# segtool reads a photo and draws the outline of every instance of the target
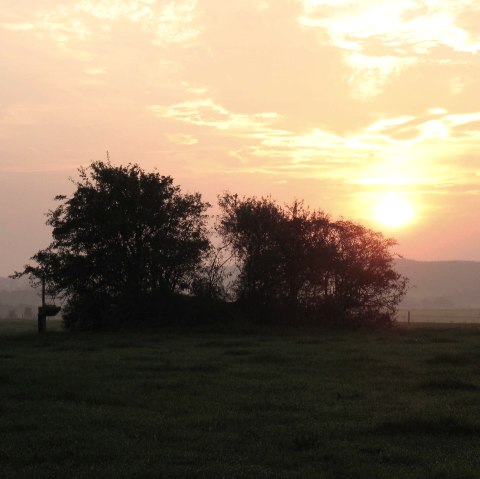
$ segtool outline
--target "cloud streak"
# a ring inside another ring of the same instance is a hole
[[[31,30],[40,35],[49,35],[55,42],[62,44],[74,41],[90,41],[108,38],[115,25],[122,22],[138,25],[141,30],[153,36],[152,44],[163,45],[171,43],[182,43],[192,40],[200,33],[200,29],[195,25],[195,12],[197,5],[197,0],[174,0],[167,2],[158,2],[151,0],[101,0],[97,1],[83,0],[75,2],[64,2],[51,9],[39,8],[29,22],[6,22],[2,24],[4,28],[15,31],[22,31]]]
[[[446,61],[453,63],[460,62],[459,53],[476,55],[480,49],[480,32],[471,19],[472,13],[480,20],[480,10],[475,0],[448,0],[440,2],[404,0],[393,2],[386,0],[369,0],[361,2],[353,2],[349,0],[303,0],[303,13],[299,21],[304,27],[320,31],[320,37],[344,51],[344,59],[352,71],[350,79],[353,97],[360,99],[368,99],[382,92],[383,86],[394,76],[418,63],[433,60],[435,52],[442,48],[448,49],[445,54],[435,60],[440,64]],[[462,90],[462,79],[458,77],[456,83],[452,85],[452,89]]]

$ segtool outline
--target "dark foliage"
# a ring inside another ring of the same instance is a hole
[[[32,257],[33,262],[15,276],[28,275],[34,283],[45,277],[50,295],[64,299],[63,316],[67,328],[103,329],[150,320],[157,322],[193,324],[232,315],[231,298],[243,309],[239,313],[271,321],[314,321],[318,323],[353,326],[391,324],[398,303],[405,293],[407,280],[394,270],[394,255],[389,251],[396,242],[362,226],[346,220],[332,221],[323,211],[311,210],[298,201],[283,208],[270,198],[243,198],[226,192],[219,198],[220,214],[216,229],[223,244],[214,249],[208,237],[206,209],[211,205],[202,201],[200,194],[183,194],[170,177],[144,171],[136,164],[115,167],[107,160],[80,169],[72,197],[56,196],[59,206],[47,214],[47,224],[52,227],[52,243]],[[230,291],[226,286],[227,273],[225,267],[235,259],[239,274]]]
[[[311,211],[298,201],[288,207],[282,208],[270,198],[241,198],[237,195],[226,193],[220,197],[221,218],[218,230],[224,241],[232,250],[237,260],[240,272],[236,285],[236,296],[239,303],[262,317],[274,317],[278,319],[305,319],[346,325],[387,324],[392,321],[396,307],[405,293],[407,280],[394,270],[394,256],[389,250],[396,242],[357,224],[343,220],[334,222],[321,211]]]
[[[205,210],[210,206],[202,200],[200,194],[183,194],[170,177],[144,171],[136,164],[116,167],[107,162],[93,162],[87,169],[81,168],[75,191],[71,197],[56,196],[61,205],[47,214],[47,224],[52,227],[53,242],[33,257],[35,265],[27,265],[22,273],[34,279],[46,276],[50,293],[65,297],[64,318],[67,327],[106,328],[117,322],[133,322],[159,316],[168,309],[172,297],[189,289],[197,278],[203,258],[211,247],[207,235]]]

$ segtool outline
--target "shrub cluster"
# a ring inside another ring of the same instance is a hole
[[[226,192],[219,200],[222,213],[218,230],[225,244],[230,247],[239,266],[240,273],[234,285],[235,295],[240,304],[257,314],[281,319],[310,320],[339,324],[375,324],[392,322],[396,307],[405,293],[407,280],[394,270],[394,258],[390,250],[396,242],[362,226],[346,220],[333,221],[321,211],[311,211],[298,201],[289,206],[281,207],[270,198],[241,198]]]
[[[16,275],[28,275],[34,283],[45,277],[51,295],[64,299],[63,316],[66,327],[96,329],[143,321],[167,321],[193,309],[215,316],[215,311],[223,311],[226,302],[234,303],[251,315],[267,320],[305,320],[341,324],[382,324],[391,322],[396,308],[406,290],[406,280],[394,270],[391,248],[396,242],[351,221],[333,221],[321,211],[311,211],[298,201],[283,208],[270,198],[244,198],[226,192],[219,197],[220,214],[215,231],[209,231],[207,210],[211,206],[203,201],[200,194],[183,194],[171,177],[145,172],[136,164],[117,167],[108,162],[93,162],[88,168],[80,168],[75,191],[70,197],[56,196],[59,206],[47,214],[47,224],[52,227],[52,243],[32,257],[33,262]],[[226,285],[227,271],[234,268],[239,272],[234,281]],[[212,234],[216,235],[218,246],[213,245]]]

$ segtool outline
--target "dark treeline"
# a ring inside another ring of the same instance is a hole
[[[208,204],[199,193],[185,195],[169,176],[145,172],[137,164],[115,167],[107,162],[93,162],[87,169],[81,167],[73,196],[56,196],[59,206],[47,213],[47,223],[52,229],[52,243],[32,257],[33,262],[15,276],[27,275],[36,284],[44,276],[50,294],[63,300],[63,318],[67,328],[100,329],[148,321],[158,323],[188,320],[204,320],[233,311],[242,313],[242,317],[275,322],[314,322],[320,324],[355,325],[384,325],[393,322],[395,310],[405,293],[407,280],[394,270],[393,241],[358,224],[346,220],[334,221],[322,211],[311,210],[299,201],[283,207],[271,198],[242,197],[226,192],[219,196],[220,211],[214,228],[209,228]],[[226,281],[233,267],[237,272],[231,281]]]

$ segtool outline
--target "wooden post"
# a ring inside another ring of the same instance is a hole
[[[411,316],[410,311],[409,309],[408,311],[408,323],[410,323]]]
[[[45,276],[42,276],[42,307],[44,307],[46,303],[45,304],[46,284]]]

